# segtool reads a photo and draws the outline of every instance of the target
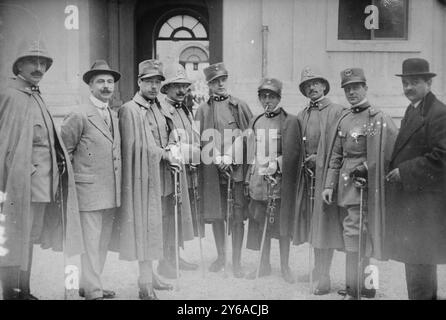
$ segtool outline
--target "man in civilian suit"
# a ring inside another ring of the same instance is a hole
[[[79,294],[87,299],[93,299],[114,298],[115,292],[103,289],[100,277],[103,269],[110,240],[116,208],[120,206],[121,189],[121,170],[120,137],[116,112],[110,109],[110,103],[114,90],[114,85],[120,78],[120,73],[111,69],[105,61],[97,60],[89,71],[83,75],[84,82],[90,86],[91,93],[88,103],[77,108],[67,116],[61,128],[62,136],[73,164],[80,212],[86,252],[81,257],[81,274]]]
[[[404,73],[396,75],[402,77],[404,94],[411,102],[405,113],[392,155],[390,166],[391,172],[386,176],[391,186],[391,192],[387,202],[387,246],[390,251],[389,258],[405,263],[405,267],[408,297],[412,300],[424,300],[437,299],[437,264],[446,264],[446,216],[444,211],[446,207],[446,125],[446,105],[437,99],[431,91],[432,79],[436,74],[429,71],[429,64],[426,60],[418,58],[404,60],[402,68]]]

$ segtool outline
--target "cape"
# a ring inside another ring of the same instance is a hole
[[[282,166],[281,170],[282,172],[281,199],[279,211],[280,217],[280,224],[279,228],[280,236],[291,236],[293,232],[293,227],[295,216],[295,204],[297,184],[297,178],[300,173],[302,166],[302,159],[301,154],[303,149],[300,124],[296,116],[292,115],[281,109],[280,117],[282,129]],[[248,138],[248,154],[255,157],[256,141],[254,131],[252,131]],[[250,129],[254,130],[255,122],[265,114],[261,114],[253,119],[250,124]],[[258,240],[256,231],[252,234],[248,231],[248,237],[253,236],[252,242],[256,243]],[[252,240],[248,238],[248,244]],[[252,163],[250,158],[248,163]]]
[[[5,230],[4,236],[5,242],[1,245],[6,251],[0,258],[0,266],[20,266],[22,270],[26,270],[28,265],[28,249],[30,245],[31,217],[31,180],[33,129],[33,118],[28,105],[33,99],[31,92],[17,86],[17,82],[13,82],[13,86],[6,89],[0,95],[0,191],[6,194],[6,200],[3,204],[1,224]],[[84,252],[83,240],[73,171],[68,153],[58,132],[54,130],[55,148],[65,159],[66,171],[62,177],[64,214],[56,203],[47,204],[41,238],[38,242],[45,249],[51,248],[56,251],[63,251],[68,256],[78,255]]]
[[[324,188],[324,168],[328,160],[330,143],[337,131],[336,124],[345,108],[340,105],[332,103],[327,97],[321,102],[322,106],[319,112],[320,120],[320,131],[321,133],[316,158],[316,173],[313,212],[311,216],[309,191],[311,186],[311,178],[302,170],[299,172],[296,199],[296,217],[294,227],[293,244],[298,245],[309,241],[314,248],[344,248],[342,232],[342,222],[339,208],[336,204],[326,205],[322,198],[322,192]],[[309,115],[308,106],[298,114],[298,118],[301,125],[303,135],[308,122]],[[302,164],[305,157],[305,152],[303,148],[302,157]]]
[[[386,184],[385,177],[389,170],[392,153],[398,132],[397,128],[391,117],[379,110],[370,106],[366,111],[369,115],[369,121],[366,129],[367,139],[367,162],[368,170],[367,189],[366,210],[367,220],[366,255],[379,260],[386,260],[385,236],[386,228],[385,222],[386,220]],[[350,110],[345,110],[335,126],[337,128],[344,117],[352,111]],[[336,135],[333,135],[328,152],[330,156],[335,142]],[[326,165],[324,169],[324,177],[326,177],[329,161],[326,161]]]
[[[206,221],[210,222],[213,220],[222,218],[222,206],[220,196],[220,186],[218,169],[216,165],[212,164],[207,164],[201,163],[200,168],[199,182],[200,202],[200,211]],[[239,129],[243,131],[249,128],[249,123],[253,116],[251,111],[246,103],[234,97],[229,96],[228,101],[234,118]],[[202,136],[203,131],[210,129],[214,129],[213,122],[214,116],[212,100],[209,100],[205,103],[201,104],[197,111],[195,119],[199,121],[200,129],[200,136]],[[203,149],[207,144],[213,142],[205,141],[201,141],[201,148]],[[244,165],[244,176],[246,175],[247,165]]]

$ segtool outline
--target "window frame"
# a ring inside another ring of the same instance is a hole
[[[432,27],[432,21],[420,24],[414,23],[417,21],[423,21],[423,11],[427,11],[432,12],[433,8],[433,1],[427,1],[408,0],[407,29],[407,39],[380,38],[376,38],[368,40],[338,40],[339,6],[339,0],[326,0],[327,8],[326,15],[327,26],[326,33],[326,51],[331,52],[355,51],[356,52],[405,52],[418,53],[422,51],[423,35],[427,34]],[[417,29],[413,30],[415,26]]]

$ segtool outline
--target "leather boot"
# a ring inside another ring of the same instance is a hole
[[[233,274],[235,278],[241,278],[245,276],[244,272],[241,265],[241,254],[243,242],[244,232],[244,227],[243,223],[234,223],[232,231],[232,252]]]
[[[363,269],[362,280],[362,285],[361,292],[361,296],[367,298],[374,298],[376,295],[376,289],[374,288],[367,289],[365,286],[365,277],[366,279],[365,268],[370,264],[370,260],[368,257],[364,257],[363,260],[362,271]]]
[[[19,277],[19,288],[20,290],[19,295],[19,299],[22,300],[38,300],[38,298],[31,294],[30,289],[30,279],[31,271],[33,256],[33,244],[31,244],[29,248],[29,252],[28,263],[27,271],[20,270]]]
[[[315,261],[318,265],[315,266],[319,273],[317,281],[317,285],[314,291],[314,295],[324,295],[329,293],[331,289],[330,277],[329,273],[333,256],[334,249],[321,249],[315,248],[315,255],[319,256],[319,259]]]
[[[0,279],[2,286],[3,300],[19,300],[19,295],[20,291],[19,286],[19,275],[20,271],[18,266],[13,266],[9,267],[0,267]]]
[[[358,257],[358,253],[356,252],[346,251],[346,272],[345,276],[346,288],[347,289],[338,291],[339,294],[344,296],[344,300],[358,300],[357,279]]]
[[[272,271],[271,269],[270,258],[271,238],[267,235],[266,235],[262,254],[261,259],[259,275],[259,277],[264,277],[270,275]],[[255,269],[255,270],[249,273],[246,277],[248,279],[252,280],[256,278],[257,269]]]
[[[159,275],[169,279],[175,279],[177,278],[175,264],[172,263],[172,261],[175,261],[175,252],[173,252],[173,258],[172,255],[172,247],[170,246],[164,246],[164,258],[159,262],[157,270]]]
[[[152,285],[153,289],[158,290],[173,290],[173,286],[170,284],[161,280],[160,278],[153,273],[152,274]]]
[[[281,237],[279,240],[280,251],[281,269],[282,276],[284,280],[288,283],[292,284],[296,282],[292,274],[291,270],[289,266],[289,259],[290,243],[290,239],[287,237]]]
[[[152,283],[147,283],[143,284],[138,284],[139,288],[139,299],[144,300],[159,300],[153,288]]]
[[[217,254],[218,255],[216,260],[210,265],[209,270],[211,272],[218,272],[224,268],[225,259],[224,244],[225,230],[224,226],[224,222],[219,220],[220,221],[215,221],[212,223],[212,227],[216,246]]]

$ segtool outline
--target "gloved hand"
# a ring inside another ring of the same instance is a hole
[[[352,170],[351,170],[349,175],[351,179],[358,178],[362,178],[367,179],[368,175],[367,176],[368,171],[366,166],[364,164],[360,164],[362,165],[359,165]]]
[[[180,168],[182,163],[184,163],[181,152],[180,148],[176,145],[169,145],[169,147],[165,149],[167,150],[165,158],[168,161],[169,165],[175,168]]]
[[[226,155],[220,156],[222,155],[217,155],[215,158],[215,163],[220,171],[226,171],[230,170],[232,163],[232,159],[230,156]]]
[[[316,154],[312,154],[305,158],[304,163],[306,167],[310,169],[314,169],[316,166]]]

